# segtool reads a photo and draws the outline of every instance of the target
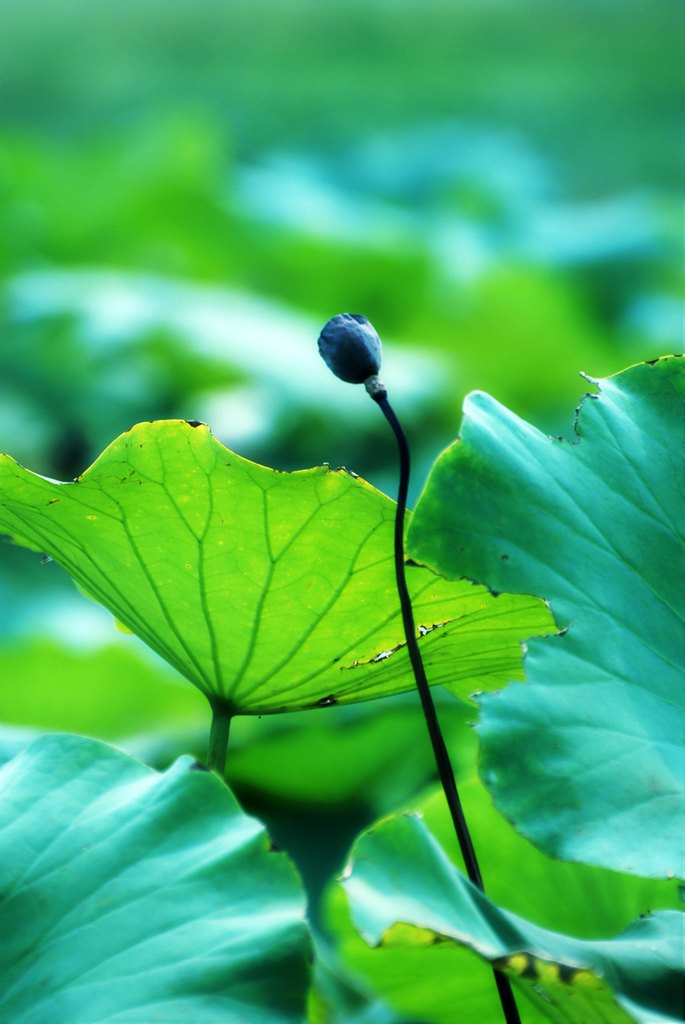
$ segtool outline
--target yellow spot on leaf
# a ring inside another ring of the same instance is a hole
[[[434,944],[437,938],[436,933],[431,930],[403,923],[396,923],[386,930],[382,937],[382,944],[384,947],[401,946],[425,946]]]
[[[571,983],[582,988],[598,990],[602,988],[602,980],[588,971],[584,970],[580,970],[573,975],[571,979]]]
[[[536,959],[535,964],[539,979],[544,983],[557,983],[559,980],[559,966],[554,963],[550,963]]]
[[[530,959],[524,954],[516,954],[507,958],[505,962],[505,966],[516,974],[522,974],[526,969]]]

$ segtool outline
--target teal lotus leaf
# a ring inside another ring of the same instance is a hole
[[[685,586],[685,468],[683,464],[683,429],[685,410],[685,359],[667,356],[596,382],[598,391],[586,397],[578,413],[572,442],[546,436],[482,393],[466,399],[460,439],[438,459],[420,499],[409,532],[409,554],[451,578],[463,576],[485,583],[496,591],[535,594],[548,600],[564,635],[531,641],[526,660],[527,683],[481,697],[482,774],[500,809],[523,834],[552,855],[651,877],[683,876],[685,872]]]
[[[151,1024],[156,1020],[169,1024],[245,1024],[301,1024],[307,995],[310,947],[302,888],[291,862],[273,850],[261,824],[243,813],[222,781],[182,757],[164,775],[97,741],[71,736],[44,736],[0,769],[0,883],[3,956],[0,961],[0,1020],[20,1024],[54,1021],[76,1024]]]
[[[655,1021],[681,1021],[684,1008],[682,964],[684,916],[677,911],[662,911],[635,922],[617,938],[581,940],[539,926],[494,904],[454,866],[418,816],[406,814],[384,820],[356,842],[343,882],[353,921],[362,936],[381,955],[391,949],[422,950],[424,954],[457,953],[457,957],[443,958],[444,981],[425,958],[426,977],[421,978],[421,961],[414,961],[418,985],[429,983],[430,999],[445,1004],[430,1020],[463,1020],[468,1024],[477,1024],[472,1010],[476,1004],[482,1021],[500,1019],[492,974],[484,966],[493,965],[511,976],[525,1023],[547,1019],[559,1024],[651,1024]],[[453,971],[461,971],[462,993],[454,985]]]

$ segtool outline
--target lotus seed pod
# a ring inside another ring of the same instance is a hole
[[[379,373],[381,362],[381,344],[378,334],[367,318],[359,314],[342,313],[334,316],[326,324],[322,330],[318,340],[318,345],[321,356],[334,374],[344,381],[351,383],[360,384]]]

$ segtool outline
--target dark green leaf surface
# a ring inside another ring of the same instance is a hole
[[[367,942],[378,947],[431,948],[446,941],[461,948],[460,959],[446,960],[443,989],[436,958],[416,985],[438,989],[432,1021],[464,1020],[468,1024],[479,1019],[472,1015],[472,1004],[478,1006],[482,1021],[499,1019],[492,978],[478,963],[485,960],[513,974],[526,1024],[544,1017],[560,1024],[626,1024],[630,1021],[681,1020],[683,1009],[682,966],[683,914],[670,910],[636,922],[625,932],[613,940],[580,940],[538,926],[493,904],[455,868],[420,819],[410,814],[385,820],[357,841],[343,884],[349,900],[354,923]],[[459,994],[461,978],[454,974],[455,967],[463,977],[463,1005]],[[529,1009],[522,995],[531,998],[534,1008]],[[462,1005],[466,1007],[466,1016],[460,1017]]]
[[[0,769],[0,882],[3,953],[0,965],[0,1020],[20,1024],[58,1021],[73,1024],[153,1024],[213,1024],[302,1024],[307,989],[309,941],[304,919],[304,898],[295,871],[283,855],[274,853],[260,823],[244,815],[227,789],[212,773],[191,770],[192,761],[184,757],[162,776],[108,746],[84,738],[46,736]]]
[[[89,593],[208,695],[221,695],[236,713],[264,713],[367,699],[413,687],[397,603],[392,555],[394,502],[348,472],[323,467],[286,475],[250,462],[225,449],[202,424],[194,427],[182,420],[140,424],[116,440],[75,484],[58,484],[27,472],[6,456],[0,458],[0,526],[19,543],[49,553]],[[431,682],[449,682],[462,696],[521,676],[520,640],[551,628],[547,610],[538,600],[508,596],[494,599],[485,589],[465,582],[450,583],[424,568],[409,568],[417,624]]]
[[[526,836],[556,856],[654,877],[684,874],[685,811],[685,646],[683,642],[685,477],[682,460],[685,363],[671,356],[597,382],[600,394],[587,397],[578,415],[575,444],[547,437],[483,394],[473,394],[466,402],[461,439],[437,461],[409,530],[410,554],[449,576],[467,575],[498,590],[536,594],[549,599],[559,625],[569,627],[567,635],[531,642],[526,661],[527,684],[481,698],[482,773],[501,810]]]

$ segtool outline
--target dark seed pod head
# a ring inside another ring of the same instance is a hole
[[[379,373],[381,362],[381,342],[376,331],[367,318],[359,314],[342,313],[331,318],[323,328],[318,340],[319,352],[328,366],[336,376],[349,383],[360,384]]]

